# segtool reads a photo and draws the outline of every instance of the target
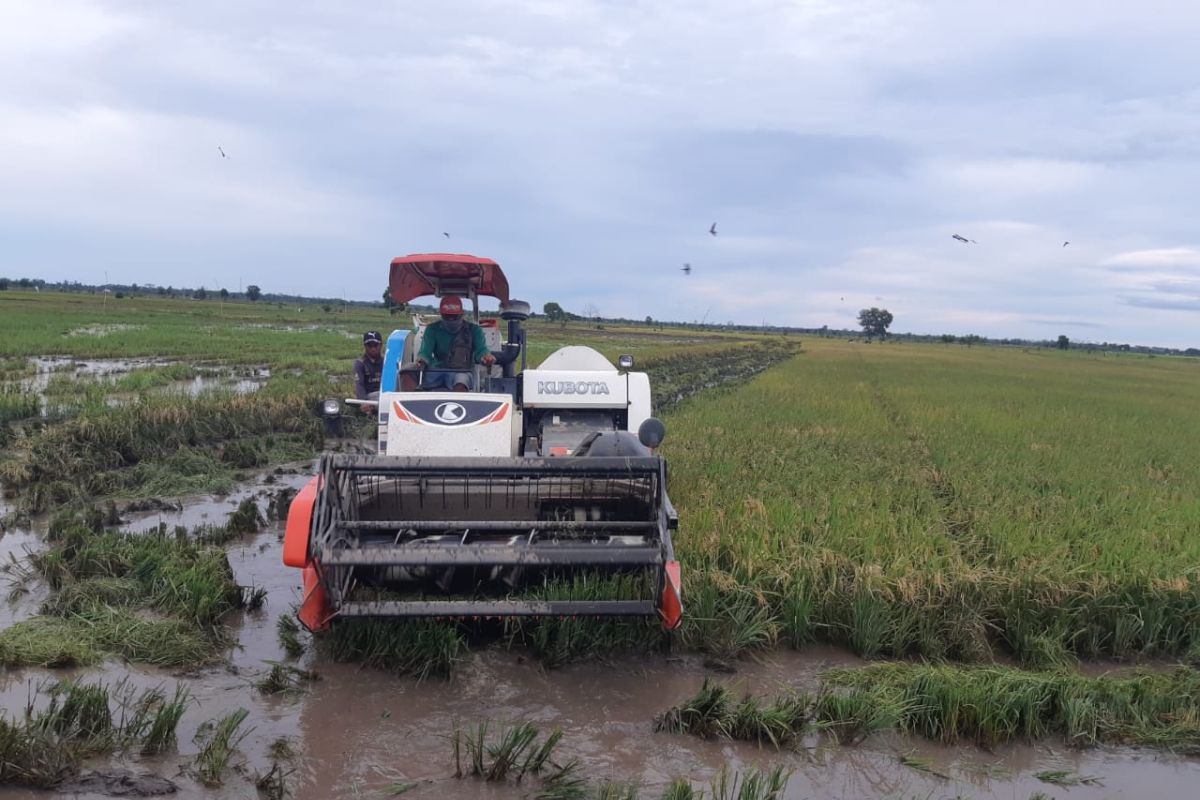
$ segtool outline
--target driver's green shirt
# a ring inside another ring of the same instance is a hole
[[[418,356],[426,361],[431,368],[442,367],[446,359],[450,356],[455,335],[446,330],[439,319],[426,327]],[[472,355],[472,363],[477,364],[489,351],[481,326],[464,320],[464,324],[470,328],[473,348]]]

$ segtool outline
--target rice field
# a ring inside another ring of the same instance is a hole
[[[56,676],[62,669],[107,670],[117,661],[146,670],[221,670],[239,641],[233,621],[272,601],[262,630],[271,643],[239,702],[199,727],[185,769],[199,788],[251,773],[242,763],[265,703],[297,703],[339,685],[318,677],[346,662],[379,680],[453,685],[473,670],[479,652],[500,650],[550,671],[625,656],[659,664],[689,657],[737,669],[759,657],[832,645],[878,664],[823,672],[819,687],[752,696],[712,682],[674,708],[638,706],[643,732],[672,744],[685,733],[785,754],[816,734],[844,749],[884,736],[991,747],[1044,738],[1074,746],[1135,745],[1191,755],[1199,751],[1200,571],[1200,360],[828,339],[532,323],[532,363],[561,344],[590,344],[611,358],[629,352],[651,376],[657,412],[666,419],[671,498],[682,519],[674,543],[683,568],[685,625],[669,637],[654,623],[565,619],[497,623],[356,621],[315,637],[296,628],[290,602],[235,581],[231,555],[251,540],[280,574],[276,539],[254,538],[284,517],[292,488],[283,488],[265,509],[249,496],[203,527],[119,533],[122,513],[234,490],[250,478],[289,463],[303,471],[327,447],[314,407],[325,397],[347,395],[360,331],[407,324],[381,310],[331,311],[147,298],[100,304],[99,296],[0,295],[0,483],[5,495],[0,531],[41,523],[39,548],[7,569],[9,580],[45,588],[37,613],[0,629],[0,665]],[[562,734],[535,718],[442,725],[461,777],[443,793],[476,781],[515,784],[522,774],[545,797],[784,797],[789,773],[781,767],[738,768],[652,790],[560,758]],[[11,715],[0,722],[0,748],[46,766],[0,778],[49,787],[77,773],[90,745]],[[171,750],[187,694],[156,698],[138,723],[154,743],[121,733],[103,751]],[[272,755],[255,777],[265,796],[285,796],[296,779],[290,760]],[[604,598],[620,584],[583,578],[533,590],[546,598]],[[1097,659],[1149,665],[1154,670],[1098,679],[1085,674]],[[939,781],[940,768],[907,754],[893,763]],[[227,384],[192,392],[184,385],[214,370]],[[80,689],[73,702],[99,713],[100,701]],[[250,375],[255,385],[237,390],[229,382]],[[423,788],[395,779],[396,793]],[[1048,769],[1066,781],[1076,772]]]
[[[683,637],[693,646],[727,652],[820,640],[840,643],[867,657],[918,655],[978,662],[1008,652],[1034,667],[1067,663],[1075,657],[1200,656],[1200,433],[1193,400],[1200,395],[1200,363],[1183,359],[1133,359],[992,349],[868,345],[817,340],[802,355],[725,395],[688,404],[671,417],[672,433],[664,448],[672,467],[674,500],[681,513],[680,559],[689,566],[689,620]]]

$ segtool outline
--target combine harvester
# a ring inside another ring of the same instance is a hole
[[[324,454],[317,474],[290,504],[284,546],[283,563],[303,570],[304,597],[298,617],[309,630],[320,631],[342,617],[506,618],[511,617],[659,617],[667,630],[677,628],[682,616],[680,569],[670,540],[678,518],[668,498],[666,461],[654,453],[666,430],[652,415],[649,376],[631,370],[633,357],[620,356],[619,369],[593,348],[571,345],[555,351],[537,369],[527,369],[523,321],[529,317],[529,304],[509,298],[507,281],[496,261],[467,255],[431,254],[395,258],[390,266],[390,292],[397,304],[430,295],[468,299],[497,364],[476,367],[475,392],[420,391],[422,366],[414,362],[427,322],[414,315],[413,331],[395,331],[388,337],[378,400],[378,455]],[[631,596],[614,599],[529,599],[551,583],[594,581],[612,574]],[[502,342],[499,321],[479,318],[479,297],[498,298],[500,319],[507,323],[507,341]]]

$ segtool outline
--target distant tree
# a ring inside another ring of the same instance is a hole
[[[1069,338],[1065,335],[1059,335],[1056,341],[1056,347],[1062,350],[1066,350],[1070,348],[1070,342]]]
[[[204,287],[201,287],[193,293],[193,297],[198,300],[206,300],[208,295],[208,294]]]
[[[947,334],[943,334],[940,338],[943,343],[950,344],[955,342],[957,337],[955,335]]]
[[[9,279],[5,278],[0,278],[0,291],[8,290],[10,283]]]
[[[965,344],[969,347],[981,341],[981,336],[974,334],[968,334],[960,337],[959,341]]]
[[[383,290],[382,297],[382,301],[385,308],[390,308],[394,305],[391,292],[390,285]]]
[[[246,287],[246,294],[248,299],[253,302],[259,300],[261,296],[261,290],[259,286],[253,284]]]
[[[858,321],[864,332],[868,337],[876,337],[885,338],[888,333],[887,329],[893,323],[893,315],[885,309],[873,307],[868,309],[861,309],[858,315]]]
[[[566,316],[566,312],[562,308],[557,302],[546,302],[543,307],[543,312],[549,320],[554,321],[565,320]]]
[[[322,310],[326,313],[328,313],[332,310],[332,306],[329,304],[323,304],[322,306]]]
[[[22,278],[17,281],[17,285],[21,288],[31,288],[32,284],[31,280],[27,278]]]
[[[644,324],[648,326],[652,326],[654,322],[652,316],[648,315],[644,319]]]
[[[219,294],[221,299],[224,300],[229,297],[229,293],[227,289],[221,287]]]

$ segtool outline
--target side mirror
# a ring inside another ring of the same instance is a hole
[[[643,421],[639,427],[638,432],[638,438],[641,443],[648,448],[655,449],[659,447],[665,438],[666,432],[665,426],[662,421],[654,417],[650,417]]]
[[[618,367],[623,370],[628,370],[633,368],[634,364],[634,359],[631,354],[618,355]]]

